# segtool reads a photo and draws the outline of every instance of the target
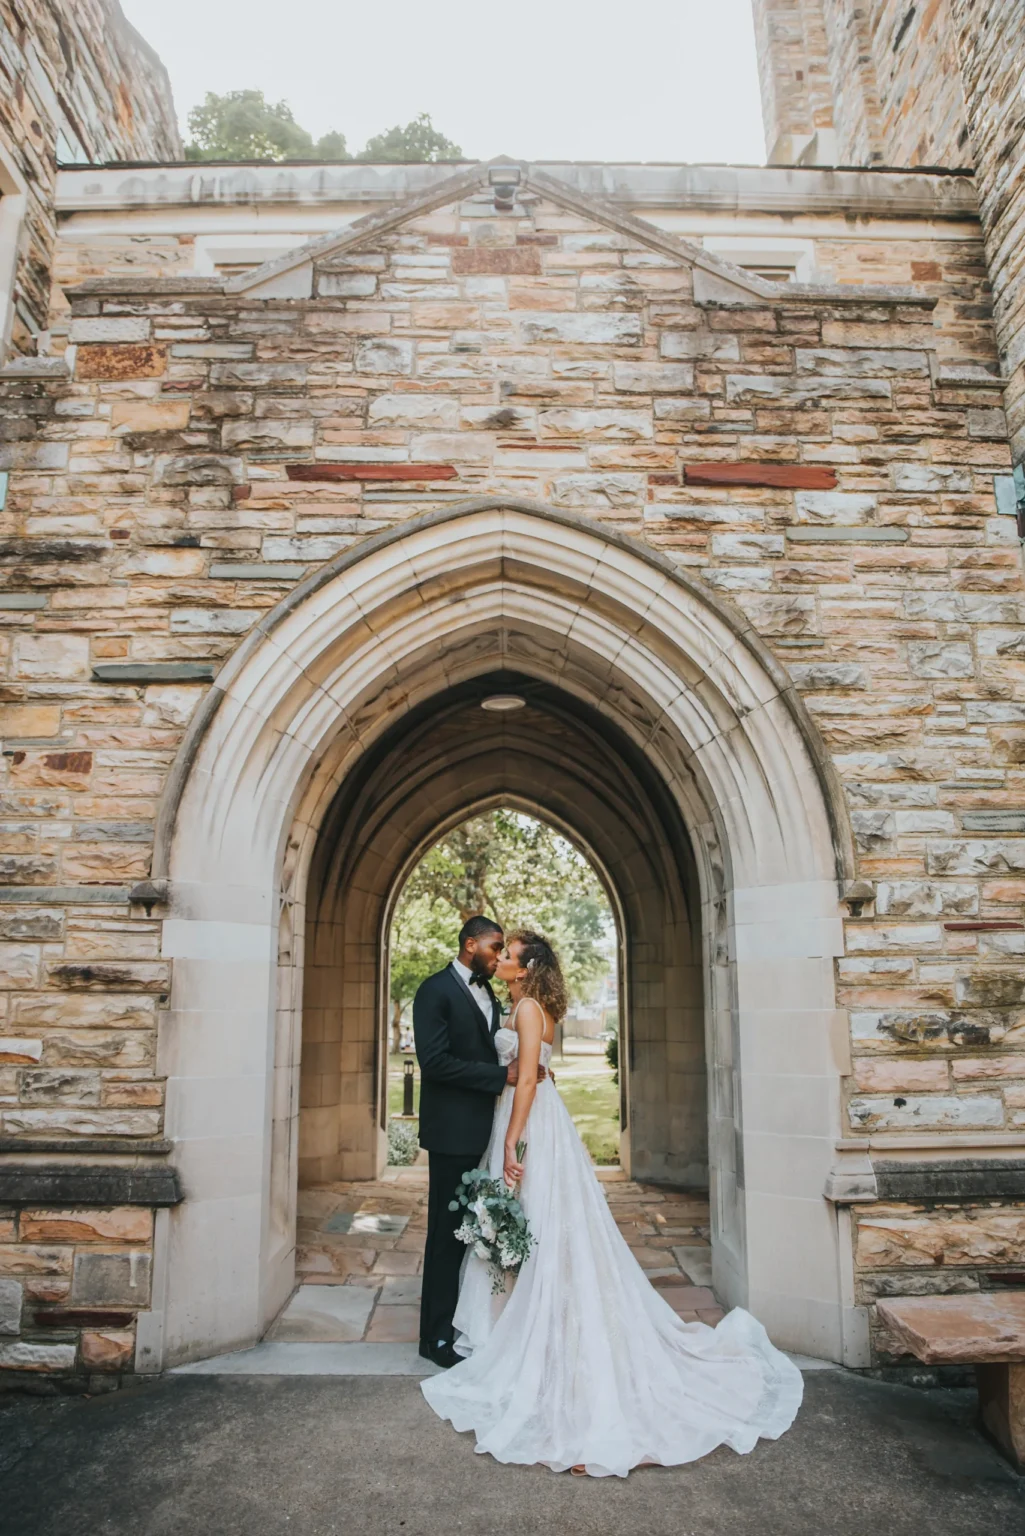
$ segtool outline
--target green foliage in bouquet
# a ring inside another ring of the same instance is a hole
[[[464,1174],[453,1201],[449,1205],[449,1211],[464,1210],[462,1222],[454,1235],[490,1266],[492,1274],[492,1293],[499,1294],[505,1289],[507,1275],[517,1273],[529,1254],[534,1241],[516,1191],[509,1188],[502,1179],[491,1179],[484,1169],[476,1168]],[[517,1157],[521,1160],[527,1144],[520,1142],[517,1146]]]

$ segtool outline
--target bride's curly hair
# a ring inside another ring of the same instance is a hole
[[[569,1001],[567,988],[558,957],[550,942],[541,935],[529,929],[520,929],[508,936],[507,945],[517,942],[521,945],[520,963],[527,968],[528,973],[523,983],[524,994],[537,1000],[557,1023],[566,1016]]]

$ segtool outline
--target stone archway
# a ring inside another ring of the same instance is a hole
[[[174,959],[173,991],[162,1051],[168,1083],[168,1123],[188,1199],[164,1221],[158,1243],[156,1300],[147,1335],[152,1356],[169,1364],[253,1341],[292,1288],[302,994],[308,896],[324,916],[317,873],[323,830],[395,725],[432,700],[499,671],[545,683],[625,741],[687,832],[700,911],[716,1285],[726,1300],[749,1304],[780,1344],[834,1359],[841,1356],[843,1289],[835,1223],[822,1194],[840,1124],[832,958],[842,948],[838,882],[850,867],[845,820],[813,729],[785,674],[750,628],[696,583],[642,547],[581,518],[503,498],[467,502],[375,539],[314,574],[261,623],[227,665],[180,754],[162,812],[155,875],[170,880],[163,952]]]
[[[624,976],[625,1021],[621,1103],[624,1157],[637,1177],[705,1187],[708,1181],[707,1096],[698,883],[690,844],[678,811],[646,759],[617,727],[553,685],[505,671],[484,674],[428,700],[405,716],[362,758],[324,819],[308,883],[299,1146],[299,1183],[378,1177],[384,1161],[384,1055],[387,973],[385,942],[394,899],[417,856],[442,832],[465,816],[501,804],[539,815],[582,845],[603,878],[618,920]],[[487,714],[477,706],[489,692],[523,694],[528,706],[514,717]]]

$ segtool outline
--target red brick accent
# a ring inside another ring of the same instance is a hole
[[[692,485],[735,485],[810,490],[831,490],[838,484],[835,471],[825,466],[760,463],[707,463],[685,466],[684,475],[685,482]]]
[[[294,481],[370,480],[412,481],[445,480],[456,478],[458,470],[451,464],[374,463],[325,463],[321,464],[299,463],[286,465],[287,479]]]

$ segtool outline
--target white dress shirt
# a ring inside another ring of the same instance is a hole
[[[470,988],[471,993],[481,1010],[490,1028],[492,1021],[492,1003],[486,987],[470,985],[473,972],[456,958],[451,963],[454,970]]]

